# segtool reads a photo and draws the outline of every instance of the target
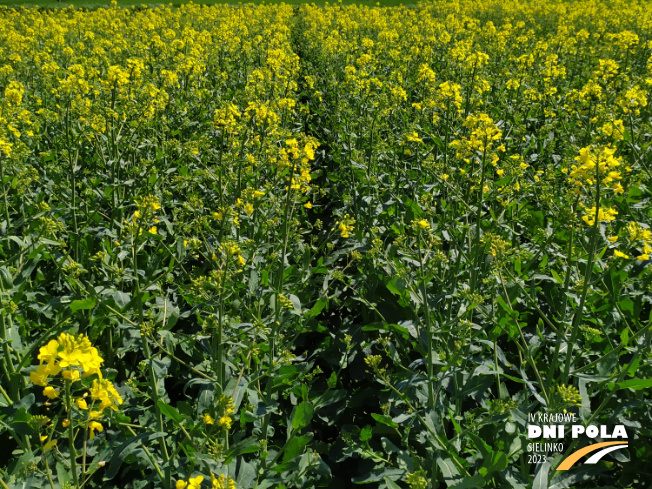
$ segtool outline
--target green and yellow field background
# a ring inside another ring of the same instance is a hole
[[[646,1],[445,1],[403,5],[398,2],[297,3],[145,5],[89,2],[1,2],[0,11],[0,484],[4,488],[345,488],[645,488],[652,478],[652,285],[651,174],[652,7]],[[533,459],[527,436],[528,413],[574,413],[582,425],[625,426],[628,446],[595,463],[556,471],[563,458],[587,444],[610,440],[565,437],[563,451]]]

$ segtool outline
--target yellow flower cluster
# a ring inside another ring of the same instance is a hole
[[[337,222],[334,228],[330,229],[333,231],[338,230],[342,238],[349,238],[350,234],[354,229],[355,219],[348,214],[346,214],[343,219]]]
[[[235,257],[236,263],[240,266],[244,266],[246,263],[246,261],[242,255],[242,251],[239,245],[234,241],[228,241],[222,244],[222,248],[226,254],[230,257]]]
[[[96,348],[92,346],[89,339],[85,335],[81,334],[76,337],[66,333],[62,333],[57,339],[50,340],[47,345],[41,348],[38,357],[40,364],[35,371],[30,373],[30,380],[36,385],[46,387],[44,394],[52,399],[54,394],[53,389],[47,389],[48,378],[60,374],[64,379],[74,382],[80,380],[81,376],[85,377],[96,374],[101,377],[100,367],[103,361]]]
[[[4,94],[6,99],[10,102],[17,106],[21,104],[25,91],[23,86],[20,82],[12,81],[6,86]]]
[[[641,247],[643,253],[637,256],[637,260],[641,261],[645,261],[649,260],[652,253],[652,232],[648,229],[642,227],[640,223],[636,222],[630,222],[627,227],[629,235],[629,239],[632,245],[637,245]]]
[[[562,403],[566,405],[575,406],[581,406],[582,398],[580,394],[578,389],[572,386],[562,385],[557,386],[557,392],[559,396]]]
[[[152,214],[161,209],[161,205],[158,198],[152,195],[146,195],[141,198],[133,200],[141,213],[146,214]]]
[[[233,399],[230,397],[223,395],[220,399],[219,405],[222,409],[222,415],[219,420],[217,424],[227,430],[231,429],[232,420],[232,416],[235,411],[235,405]]]
[[[5,157],[9,157],[11,154],[13,145],[10,143],[0,138],[0,155],[1,157],[3,153]]]
[[[222,474],[218,477],[211,473],[211,489],[236,489],[235,481],[230,477]],[[191,478],[186,481],[182,480],[177,480],[175,487],[177,489],[200,489],[201,485],[205,478],[201,475]]]
[[[291,174],[287,178],[291,183],[285,190],[297,190],[302,194],[308,193],[311,189],[310,183],[312,179],[310,163],[315,157],[315,149],[319,146],[316,141],[309,139],[303,145],[295,138],[285,140],[286,147],[282,148],[279,153],[280,157],[278,161],[278,167],[292,170]]]
[[[608,208],[600,207],[598,210],[598,222],[609,222],[615,220],[618,213],[614,208]],[[596,208],[595,206],[590,208],[585,208],[585,213],[582,217],[582,219],[588,226],[592,226],[595,224]]]
[[[103,425],[97,420],[103,417],[105,408],[117,411],[119,406],[123,403],[123,399],[109,380],[103,378],[100,369],[103,360],[99,355],[98,350],[92,346],[89,339],[85,335],[81,334],[76,337],[67,333],[63,333],[55,340],[50,340],[47,345],[41,348],[38,357],[40,364],[35,371],[30,373],[30,379],[35,385],[44,386],[43,395],[52,400],[60,396],[61,390],[49,385],[50,377],[54,377],[60,373],[64,380],[73,383],[80,381],[82,377],[94,375],[98,376],[92,383],[90,390],[90,397],[93,401],[92,408],[89,413],[87,427],[90,433],[90,438],[93,439],[96,431],[103,431]],[[83,397],[76,398],[75,404],[82,411],[90,410],[85,398],[88,394]],[[64,427],[69,426],[70,420],[64,420]]]
[[[495,149],[505,150],[502,146],[495,148],[493,142],[502,138],[502,132],[488,115],[484,113],[480,113],[476,115],[472,114],[467,117],[463,125],[470,130],[470,136],[454,140],[450,143],[450,147],[456,150],[456,157],[470,164],[470,158],[478,153],[488,153]],[[494,162],[498,159],[496,155]]]
[[[141,236],[143,229],[142,225],[146,228],[148,233],[156,235],[158,233],[158,229],[156,225],[159,221],[158,217],[155,215],[156,211],[161,209],[161,205],[157,197],[151,195],[147,195],[139,199],[135,199],[134,202],[136,204],[137,208],[133,215],[131,223],[125,223],[125,228],[126,232],[132,232]]]
[[[94,378],[90,391],[91,398],[100,402],[99,410],[103,410],[109,408],[115,411],[118,411],[118,406],[122,404],[123,400],[111,382],[106,379],[101,378],[99,380]]]
[[[577,188],[579,194],[582,187],[595,185],[597,179],[604,185],[608,186],[616,193],[623,193],[624,189],[619,181],[622,179],[622,172],[617,170],[622,164],[621,158],[614,156],[616,148],[608,146],[599,148],[594,152],[590,146],[580,149],[580,154],[574,159],[579,163],[572,166],[569,174],[570,180]]]

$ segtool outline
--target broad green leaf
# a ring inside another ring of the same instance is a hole
[[[398,424],[393,421],[391,417],[374,413],[370,415],[377,421],[382,424],[389,426],[393,428],[398,428],[399,426]]]
[[[312,418],[314,410],[313,405],[309,402],[303,402],[295,407],[294,414],[292,421],[292,429],[300,429],[306,427],[310,422]]]
[[[283,461],[286,462],[302,454],[306,445],[310,442],[312,438],[312,433],[307,435],[299,436],[292,437],[290,441],[286,445],[283,456]]]
[[[616,390],[626,389],[627,388],[631,389],[638,390],[644,389],[652,387],[652,379],[633,379],[618,383],[610,383],[609,386],[611,390],[615,387]]]
[[[361,430],[360,435],[360,440],[364,442],[370,440],[372,437],[372,427],[369,425],[367,425]]]
[[[70,309],[74,312],[81,309],[84,310],[92,309],[96,304],[96,298],[87,298],[82,300],[75,300],[69,305]]]
[[[550,467],[550,463],[551,462],[547,461],[537,466],[535,473],[535,477],[533,482],[532,489],[548,489],[548,474]]]
[[[483,487],[487,483],[487,479],[480,474],[477,473],[472,476],[465,477],[459,482],[448,486],[449,488],[462,489],[467,489],[471,488],[473,489]]]
[[[145,432],[124,442],[114,451],[110,461],[108,470],[104,477],[104,480],[111,480],[116,476],[125,458],[137,448],[141,443],[146,446],[152,446],[149,442],[167,435],[165,432],[159,432],[151,433]]]
[[[175,424],[180,425],[184,421],[184,417],[180,414],[176,408],[167,404],[160,400],[159,400],[157,405],[162,414],[175,422]]]

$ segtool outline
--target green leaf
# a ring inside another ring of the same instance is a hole
[[[302,310],[301,303],[300,299],[295,295],[289,293],[288,297],[292,303],[294,309],[297,313],[301,314]]]
[[[248,290],[251,295],[256,295],[257,293],[258,288],[259,284],[259,275],[256,270],[252,269],[250,273],[250,275],[248,285]]]
[[[177,426],[183,422],[184,418],[178,411],[176,408],[167,404],[160,400],[159,400],[157,404],[159,409],[163,415],[174,421]]]
[[[13,288],[13,278],[9,270],[5,265],[0,268],[0,282],[5,290],[9,290]]]
[[[393,428],[398,428],[399,426],[398,424],[393,421],[391,417],[374,413],[370,415],[377,421],[382,424],[389,426]]]
[[[115,303],[120,309],[124,309],[131,299],[127,293],[121,292],[117,289],[113,294],[113,299]]]
[[[372,427],[369,425],[367,425],[361,430],[360,435],[360,440],[364,442],[369,441],[372,437]]]
[[[249,453],[255,453],[261,449],[259,441],[254,437],[250,437],[231,446],[226,452],[225,456],[226,460],[225,465],[228,465],[229,461],[238,456]]]
[[[312,318],[317,316],[328,304],[328,299],[324,297],[320,297],[310,310],[306,313],[306,317],[308,318]]]
[[[398,469],[392,468],[385,468],[381,467],[375,469],[371,471],[366,475],[352,478],[351,481],[356,484],[366,484],[374,482],[379,482],[384,480],[392,476],[395,478],[405,475],[405,470]]]
[[[111,480],[116,476],[120,468],[126,457],[136,449],[141,442],[144,445],[149,442],[167,435],[165,432],[161,432],[149,433],[145,432],[122,443],[114,452],[109,463],[109,468],[103,480]]]
[[[512,308],[506,303],[502,297],[498,295],[497,297],[496,295],[496,300],[501,307],[504,311],[511,315],[513,312]]]
[[[302,454],[306,445],[310,442],[312,438],[312,434],[297,437],[293,437],[286,445],[283,457],[283,461],[286,462]]]
[[[70,303],[70,309],[74,312],[81,309],[86,310],[91,309],[95,306],[97,302],[95,298],[87,298],[82,300],[75,300]]]
[[[484,461],[483,466],[486,467],[489,473],[494,472],[498,472],[502,471],[507,468],[508,464],[508,459],[506,454],[501,451],[493,452],[489,458]]]
[[[243,461],[240,466],[236,479],[236,487],[244,488],[247,487],[253,487],[256,476],[256,470],[253,465]]]
[[[480,474],[478,473],[471,476],[465,477],[458,483],[447,486],[452,489],[459,489],[476,488],[483,487],[488,480]]]
[[[636,390],[646,389],[652,387],[652,379],[633,379],[615,384],[610,382],[609,387],[613,390],[614,385],[616,390],[619,390],[628,388]]]
[[[450,482],[451,482],[460,477],[459,472],[451,458],[447,457],[443,458],[437,454],[436,462],[441,471],[444,478],[448,485],[450,486]]]
[[[634,307],[635,307],[634,303],[631,299],[627,298],[623,298],[619,303],[621,308],[624,312],[628,312],[633,316],[635,316],[634,311]]]
[[[56,462],[56,469],[58,481],[63,488],[68,483],[72,482],[72,475],[61,462]]]
[[[401,487],[389,478],[390,477],[386,475],[384,479],[385,482],[388,488],[389,489],[401,489]]]
[[[550,467],[550,463],[551,462],[547,461],[542,464],[538,465],[536,469],[535,476],[532,487],[532,489],[548,489],[548,474]]]
[[[609,469],[595,465],[583,465],[585,466],[575,467],[572,470],[561,473],[558,477],[555,477],[549,486],[549,489],[565,489],[575,487],[580,482],[594,479],[602,473],[607,471]]]
[[[312,403],[308,402],[303,402],[296,406],[294,411],[294,415],[292,421],[292,429],[300,429],[306,427],[310,422],[312,418],[314,410]]]

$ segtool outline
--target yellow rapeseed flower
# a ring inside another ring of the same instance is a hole
[[[93,439],[95,435],[95,431],[97,431],[102,432],[104,429],[101,423],[100,423],[96,421],[92,421],[88,423],[88,428],[90,432],[90,439]]]
[[[43,395],[49,398],[50,399],[55,399],[60,396],[60,391],[51,386],[47,386],[43,391]]]

